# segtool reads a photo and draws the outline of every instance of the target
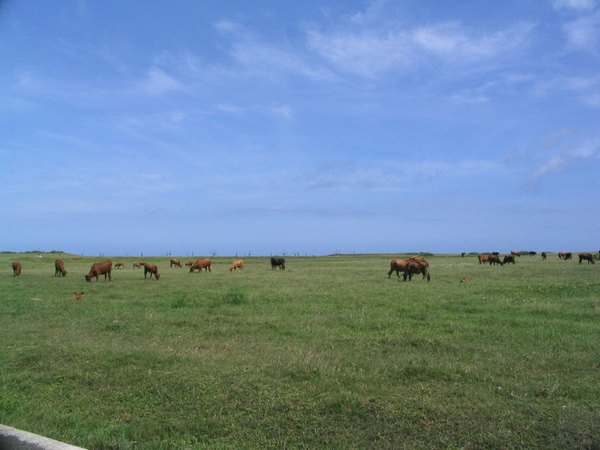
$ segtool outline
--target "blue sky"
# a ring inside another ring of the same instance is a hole
[[[564,251],[600,249],[600,212],[598,208],[600,151],[600,0],[322,1],[284,2],[272,0],[238,1],[6,1],[0,3],[0,251],[60,250],[81,254],[131,255],[294,254],[507,251],[513,250]]]

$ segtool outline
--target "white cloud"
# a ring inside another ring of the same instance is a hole
[[[595,9],[595,0],[553,0],[553,7],[557,9],[572,9],[580,11]]]
[[[429,60],[458,64],[473,62],[491,58],[523,46],[534,25],[525,23],[511,28],[493,33],[480,34],[457,23],[441,23],[434,25],[411,29],[397,30],[373,28],[358,32],[348,30],[336,31],[330,33],[312,30],[308,34],[309,46],[320,55],[342,70],[373,78],[380,73],[391,69],[409,71]]]
[[[169,92],[176,91],[180,91],[184,90],[184,85],[175,78],[159,68],[153,68],[148,71],[146,78],[139,84],[139,90],[150,95],[162,95]]]
[[[569,23],[564,26],[569,45],[575,48],[597,52],[597,46],[600,29],[600,14],[597,13],[592,15],[583,17]]]

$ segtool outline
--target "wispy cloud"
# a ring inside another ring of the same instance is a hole
[[[553,0],[552,4],[554,8],[559,9],[571,9],[575,10],[580,11],[590,10],[595,8],[595,0]]]
[[[145,79],[140,82],[138,89],[142,92],[152,95],[162,95],[174,91],[184,91],[185,89],[184,84],[178,80],[172,75],[166,73],[163,69],[154,67],[147,72]]]
[[[428,26],[399,29],[380,29],[376,27],[358,31],[350,29],[330,31],[309,30],[308,39],[309,47],[340,70],[346,71],[368,77],[374,77],[383,72],[394,70],[402,73],[409,72],[431,62],[441,62],[456,64],[462,64],[476,62],[500,55],[525,45],[534,25],[524,23],[505,30],[489,33],[483,33],[469,29],[459,23],[441,23]]]
[[[594,141],[582,145],[572,150],[565,151],[552,155],[541,163],[535,168],[531,172],[527,179],[527,183],[530,184],[545,177],[562,172],[572,165],[586,161],[589,163],[600,160],[600,141]]]

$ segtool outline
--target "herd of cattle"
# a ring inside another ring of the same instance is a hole
[[[111,275],[113,264],[109,259],[92,265],[89,273],[84,278],[89,282],[94,278],[98,281],[100,275],[104,275],[104,280],[112,281]],[[207,258],[201,258],[194,262],[190,261],[185,264],[186,267],[190,267],[190,272],[199,271],[211,271],[211,259]],[[133,263],[133,268],[144,268],[144,279],[149,275],[150,280],[153,276],[157,280],[161,277],[156,265],[150,263],[140,262],[138,263]],[[68,273],[65,268],[64,261],[59,259],[55,261],[55,277],[65,277]],[[284,271],[285,267],[285,259],[271,257],[271,264],[272,269],[278,268]],[[244,270],[244,263],[241,259],[233,262],[229,270],[233,272]],[[19,262],[12,262],[13,275],[17,276],[21,275],[23,265]],[[173,258],[169,260],[170,267],[184,267],[179,259]],[[124,268],[125,264],[121,262],[115,263],[115,268]]]
[[[395,259],[391,261],[388,277],[389,279],[394,271],[399,278],[402,271],[404,281],[411,280],[413,275],[422,274],[423,278],[430,282],[429,264],[423,256],[413,256],[408,259]],[[515,259],[521,256],[521,252],[513,251],[501,260],[498,251],[490,254],[477,254],[479,264],[502,265],[511,263],[515,265]],[[112,281],[111,273],[113,264],[110,260],[92,264],[90,271],[84,278],[89,282],[94,278],[98,281],[100,275],[104,275],[104,280]],[[188,261],[185,265],[192,272],[211,271],[211,258],[202,258],[195,261]],[[144,268],[144,278],[151,278],[160,279],[158,268],[155,264],[141,262],[133,264],[133,268]],[[55,277],[64,277],[68,273],[62,260],[55,260]],[[285,269],[285,259],[272,257],[270,261],[272,269]],[[590,253],[579,253],[579,264],[586,260],[588,264],[595,264],[594,255]],[[231,273],[245,269],[243,260],[235,260],[229,269]],[[22,263],[13,261],[12,266],[14,276],[20,276],[22,269]],[[558,259],[572,260],[572,252],[559,252]],[[169,260],[170,267],[184,267],[179,259],[173,258]],[[125,268],[124,262],[115,263],[115,268]],[[542,259],[546,259],[547,255],[544,251],[541,255]],[[528,254],[535,255],[535,251]]]

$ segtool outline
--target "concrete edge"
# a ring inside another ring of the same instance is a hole
[[[85,450],[83,448],[64,443],[48,438],[0,424],[0,450]]]

